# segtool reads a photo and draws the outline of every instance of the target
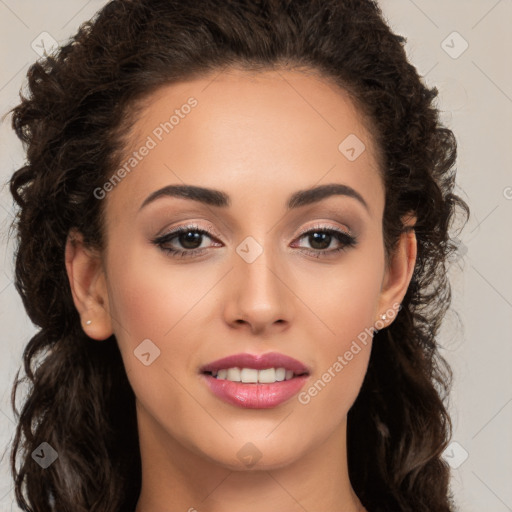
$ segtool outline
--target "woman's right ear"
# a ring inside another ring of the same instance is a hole
[[[74,229],[68,233],[65,250],[65,264],[74,303],[81,318],[82,327],[85,333],[90,337],[97,340],[105,340],[113,334],[111,317],[109,310],[108,293],[102,259],[97,251],[86,246],[82,235],[78,230]]]

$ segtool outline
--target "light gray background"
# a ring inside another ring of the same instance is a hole
[[[512,512],[512,379],[511,366],[512,344],[512,235],[512,163],[510,148],[512,141],[512,61],[511,0],[381,0],[380,5],[393,30],[407,37],[407,54],[429,86],[436,85],[440,91],[439,106],[443,112],[443,120],[456,134],[458,141],[458,192],[471,205],[472,217],[460,236],[460,255],[450,266],[453,296],[452,308],[446,318],[442,334],[443,353],[453,366],[455,378],[450,407],[454,423],[454,441],[445,454],[453,469],[452,486],[462,512]],[[31,45],[40,40],[41,32],[47,32],[59,43],[65,42],[79,26],[105,4],[105,0],[0,0],[0,116],[18,103],[18,91],[24,85],[27,66],[39,57]],[[12,282],[13,243],[8,238],[7,227],[12,218],[12,202],[6,186],[0,189],[1,254],[0,293],[0,330],[2,353],[0,360],[0,443],[3,449],[13,438],[15,426],[9,400],[14,376],[21,363],[22,350],[35,330],[27,318]],[[24,159],[21,144],[12,131],[9,117],[0,126],[0,178],[3,185]],[[0,455],[0,511],[19,510],[13,503],[13,487],[9,474],[9,450],[5,448]],[[467,41],[468,48],[458,56]]]

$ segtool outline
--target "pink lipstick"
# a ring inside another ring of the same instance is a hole
[[[300,391],[307,380],[311,372],[307,366],[295,359],[275,352],[259,355],[254,355],[246,353],[237,354],[220,359],[205,365],[199,370],[210,390],[218,397],[228,403],[239,407],[259,409],[276,407],[288,400]]]

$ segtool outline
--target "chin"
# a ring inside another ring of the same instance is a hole
[[[243,443],[240,447],[234,447],[233,450],[228,450],[234,455],[230,457],[222,456],[219,454],[208,454],[204,453],[211,461],[231,471],[253,471],[276,470],[287,466],[293,463],[299,455],[296,446],[290,446],[289,450],[285,450],[282,445],[278,448],[272,449],[272,447],[258,447],[256,443],[248,442]]]

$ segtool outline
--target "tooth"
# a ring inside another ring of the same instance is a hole
[[[241,380],[241,372],[239,368],[235,367],[236,368],[229,368],[227,371],[227,376],[226,378],[231,381],[238,382],[242,381]]]
[[[276,380],[276,372],[274,368],[272,368],[268,369],[260,370],[258,374],[258,382],[261,383],[274,383]]]
[[[245,383],[257,383],[258,381],[258,370],[256,369],[244,368],[241,371],[241,381]]]
[[[269,383],[280,382],[285,380],[289,380],[294,377],[294,372],[291,370],[287,370],[283,367],[277,368],[269,368],[260,370],[249,368],[243,368],[233,367],[211,372],[213,377],[234,382],[253,383]]]
[[[286,372],[285,368],[284,368],[280,367],[282,368],[277,368],[275,372],[275,377],[276,381],[281,381],[285,380]]]

